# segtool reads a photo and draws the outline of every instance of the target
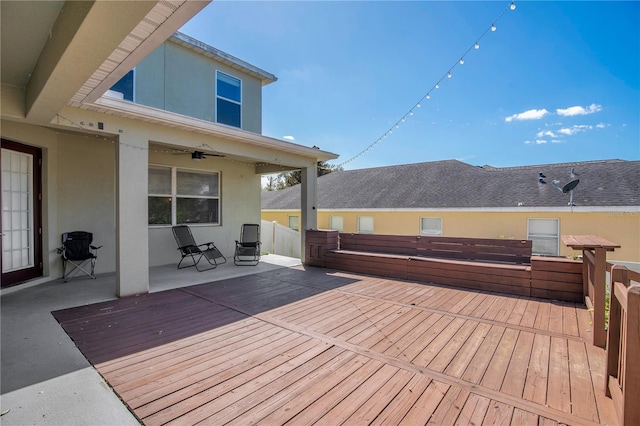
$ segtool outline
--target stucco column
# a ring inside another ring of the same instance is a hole
[[[301,259],[304,263],[306,252],[306,230],[317,229],[317,211],[316,207],[317,203],[317,166],[315,162],[311,167],[301,168],[301,217]]]
[[[117,148],[116,193],[116,293],[118,297],[123,297],[147,293],[149,289],[149,258],[148,235],[148,142],[147,138],[125,133],[120,135]]]

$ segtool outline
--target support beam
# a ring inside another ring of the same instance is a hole
[[[120,137],[117,149],[116,190],[116,293],[118,297],[126,297],[149,292],[149,262],[148,229],[148,140],[143,137],[125,133]]]
[[[317,164],[314,162],[312,166],[301,169],[301,175],[302,179],[301,188],[301,225],[300,229],[301,235],[301,258],[304,263],[306,252],[306,230],[317,230]]]
[[[25,115],[28,122],[47,123],[65,106],[78,90],[91,76],[94,72],[130,33],[155,5],[154,1],[121,2],[117,1],[67,1],[51,30],[51,35],[40,55],[26,88],[25,99],[26,108]]]

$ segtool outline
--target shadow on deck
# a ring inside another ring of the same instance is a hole
[[[425,284],[308,267],[284,269],[55,312],[55,317],[89,360],[142,422],[150,425],[170,423],[191,424],[203,421],[209,424],[282,424],[286,422],[330,424],[456,424],[584,424],[617,423],[612,403],[604,394],[604,350],[591,345],[590,316],[584,305]]]

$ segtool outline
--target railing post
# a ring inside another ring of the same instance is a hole
[[[615,282],[623,283],[626,287],[628,280],[628,271],[626,267],[614,265],[611,271],[611,289],[608,333],[606,351],[606,360],[604,382],[606,396],[611,397],[611,393],[609,387],[609,377],[612,376],[618,378],[618,364],[620,347],[621,319],[622,309],[619,301],[615,296]]]
[[[594,316],[593,321],[594,325],[593,330],[593,344],[604,349],[607,337],[605,327],[605,309],[606,287],[606,249],[599,247],[595,249],[594,282],[594,300],[592,301],[594,305]]]
[[[623,425],[636,425],[640,424],[640,404],[637,402],[640,394],[640,363],[637,362],[637,357],[640,352],[640,286],[633,285],[629,287],[627,295],[627,308],[626,341],[624,381],[624,406]]]

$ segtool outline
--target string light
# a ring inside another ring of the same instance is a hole
[[[505,7],[492,23],[490,27],[485,30],[477,39],[473,45],[469,47],[456,63],[450,69],[445,75],[448,79],[452,78],[452,71],[455,66],[465,64],[465,56],[472,50],[478,50],[480,46],[479,42],[489,31],[494,32],[498,29],[495,24],[502,17],[507,10],[515,10],[516,8],[515,2],[512,1]],[[362,156],[385,139],[387,138],[387,134],[390,134],[392,129],[388,129],[383,136],[375,141],[353,157],[336,166],[336,167],[340,168],[354,161]],[[406,115],[413,116],[413,109],[421,107],[421,101],[424,99],[431,100],[431,90],[440,88],[440,83],[444,77],[444,76],[419,100],[400,121],[405,124]],[[399,128],[399,122],[396,122],[395,127]]]

